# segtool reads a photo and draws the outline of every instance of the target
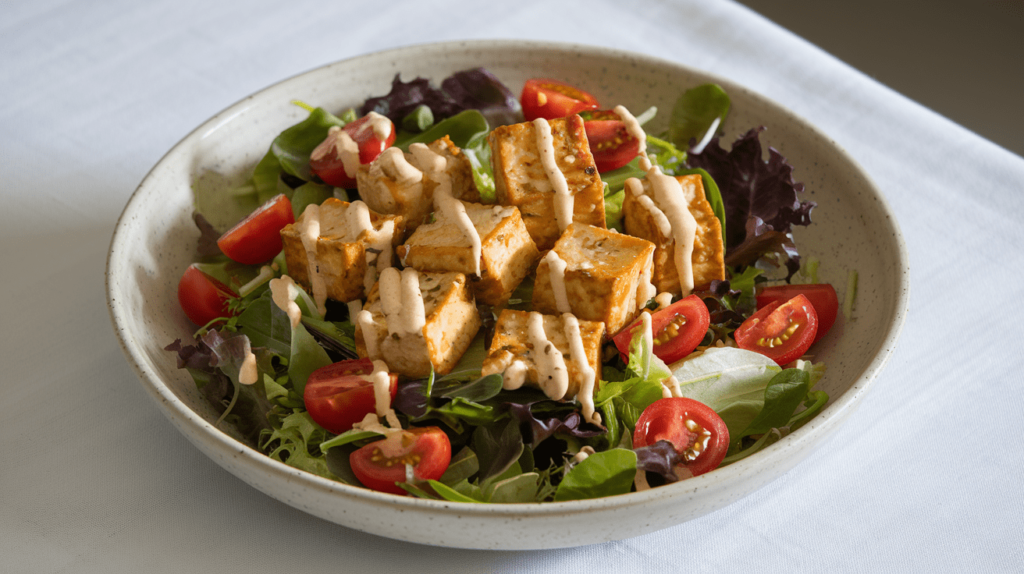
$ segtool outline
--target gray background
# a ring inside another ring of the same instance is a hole
[[[1009,150],[1024,157],[1024,0],[944,0],[924,1],[862,0],[855,2],[800,0],[739,0],[745,5],[891,88]]]

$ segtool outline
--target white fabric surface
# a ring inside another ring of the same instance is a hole
[[[740,5],[719,1],[647,2],[634,9],[612,1],[495,4],[486,8],[456,1],[367,3],[287,2],[220,3],[195,0],[76,2],[34,0],[6,3],[0,22],[0,214],[0,305],[3,399],[0,403],[0,572],[141,572],[372,571],[411,572],[709,571],[1004,572],[1024,570],[1024,449],[1019,436],[1024,408],[1020,324],[1024,297],[1023,160],[889,90]],[[200,122],[237,100],[287,76],[339,59],[400,45],[463,38],[525,38],[601,44],[671,59],[741,82],[807,118],[849,151],[883,189],[902,227],[913,263],[911,309],[898,349],[879,382],[846,425],[793,471],[754,494],[704,518],[646,536],[582,548],[537,552],[460,551],[419,546],[364,534],[321,521],[263,495],[216,466],[175,431],[146,396],[119,349],[106,310],[103,267],[115,221],[136,185],[165,151]]]

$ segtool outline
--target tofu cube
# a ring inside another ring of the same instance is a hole
[[[537,129],[532,121],[495,128],[489,136],[497,199],[499,204],[517,206],[529,232],[540,251],[551,249],[561,232],[555,214],[555,191],[545,171],[539,151]],[[549,121],[554,149],[555,164],[564,176],[573,199],[572,221],[605,228],[603,185],[596,168],[582,120],[577,114],[569,117]]]
[[[393,268],[385,271],[380,280],[371,290],[362,311],[357,314],[355,335],[357,351],[360,356],[385,361],[391,371],[410,377],[428,376],[432,368],[436,374],[445,374],[451,371],[468,348],[480,327],[481,321],[465,275],[461,273],[420,273],[410,267],[401,272]],[[400,289],[380,285],[389,280],[399,281]],[[417,286],[419,292],[407,291],[408,281]],[[415,320],[422,310],[422,326]]]
[[[329,197],[319,207],[320,234],[316,241],[314,267],[325,282],[327,298],[344,302],[363,298],[376,280],[378,271],[393,264],[394,249],[404,238],[403,217],[380,214],[368,209],[362,202],[349,203]],[[281,232],[284,253],[289,274],[295,281],[311,293],[310,264],[301,236],[305,213],[295,223],[285,226]],[[365,223],[368,218],[371,230],[361,228],[359,222]]]
[[[504,373],[516,361],[521,361],[525,368],[521,384],[544,390],[541,380],[542,370],[538,369],[538,354],[544,351],[531,340],[528,325],[532,312],[504,309],[498,317],[493,338],[482,367],[482,375]],[[584,385],[584,374],[579,365],[573,359],[566,330],[566,317],[562,315],[542,315],[543,329],[546,337],[562,357],[568,374],[568,388],[563,396],[548,396],[556,400],[567,400],[579,394]],[[605,334],[604,324],[598,322],[578,320],[580,336],[587,363],[595,374],[595,388],[601,372],[600,358],[602,341]],[[511,377],[506,373],[506,386]]]
[[[660,212],[661,207],[652,193],[651,183],[642,179],[644,199],[631,193],[628,186],[623,201],[623,227],[628,234],[646,239],[655,244],[654,263],[652,282],[659,292],[669,292],[676,296],[683,295],[674,258],[675,240],[664,228],[667,221]],[[698,223],[691,260],[695,290],[706,287],[715,279],[724,280],[726,276],[724,257],[725,252],[720,223],[705,195],[701,175],[676,176],[679,182],[690,212]],[[657,211],[648,204],[653,204]]]
[[[533,309],[542,313],[555,313],[570,312],[580,319],[604,323],[607,336],[611,336],[631,322],[654,294],[650,283],[655,247],[650,241],[583,224],[575,223],[570,225],[554,245],[552,252],[542,258],[537,268],[532,301]],[[553,265],[555,256],[566,264],[561,275]]]
[[[371,208],[381,213],[399,215],[403,217],[409,230],[413,230],[426,221],[433,210],[433,192],[439,184],[439,178],[432,172],[423,155],[402,151],[397,148],[389,148],[369,165],[360,166],[356,176],[358,190],[361,197]],[[461,200],[479,202],[480,196],[473,179],[471,162],[447,135],[425,146],[430,150],[445,159],[444,173],[451,179],[452,195]]]
[[[398,254],[404,265],[413,267],[420,271],[439,272],[451,271],[463,273],[469,277],[471,288],[477,301],[494,306],[504,305],[512,293],[532,269],[539,253],[525,226],[517,208],[505,206],[463,202],[466,212],[479,236],[481,245],[479,274],[477,278],[471,239],[457,226],[444,220],[419,226],[403,245],[398,248]]]

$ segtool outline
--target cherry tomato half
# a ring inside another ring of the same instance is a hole
[[[598,108],[597,100],[590,94],[571,85],[555,80],[536,78],[527,81],[524,86],[520,101],[526,121],[532,121],[538,118],[553,119],[561,118],[587,110]]]
[[[178,289],[178,295],[179,303],[187,316],[193,323],[202,326],[220,317],[228,317],[232,315],[228,308],[228,299],[238,297],[231,289],[216,279],[200,270],[196,265],[192,264],[186,270],[179,282]]]
[[[671,397],[659,399],[646,408],[637,422],[633,439],[634,448],[652,445],[661,440],[667,440],[675,446],[676,450],[686,461],[683,466],[694,476],[708,472],[718,467],[727,453],[730,441],[728,427],[716,412],[702,403],[688,398]]]
[[[691,295],[665,308],[653,313],[651,319],[654,342],[653,353],[668,365],[691,353],[705,337],[710,324],[709,312],[703,300],[696,295]],[[627,360],[634,328],[641,324],[638,320],[614,336],[613,340],[623,359]]]
[[[349,459],[354,474],[364,486],[373,490],[397,494],[407,493],[395,484],[406,480],[406,464],[412,464],[414,477],[423,480],[436,480],[443,475],[451,460],[451,445],[447,436],[439,427],[422,427],[409,429],[369,444],[353,452]]]
[[[583,123],[598,172],[603,173],[625,166],[639,154],[640,141],[629,134],[625,124],[618,120],[590,120]]]
[[[814,307],[805,295],[797,295],[784,303],[772,302],[747,319],[734,333],[734,339],[740,348],[761,353],[774,360],[781,366],[789,363],[803,356],[815,339],[818,326],[818,318]]]
[[[315,422],[331,433],[338,434],[350,430],[355,423],[363,420],[366,415],[375,411],[375,395],[373,382],[363,376],[371,374],[374,369],[372,361],[367,358],[356,360],[347,360],[328,365],[312,372],[308,378],[304,391],[304,401],[308,412]],[[390,395],[392,401],[397,393],[397,374],[390,374]]]
[[[757,304],[759,310],[776,301],[785,302],[799,294],[804,294],[813,306],[818,318],[817,333],[814,340],[816,342],[825,336],[835,322],[838,314],[839,304],[836,292],[831,284],[809,284],[805,285],[783,285],[764,288],[757,296]]]
[[[329,132],[327,138],[316,147],[311,154],[310,168],[325,184],[351,189],[356,187],[355,168],[360,164],[369,164],[395,142],[396,132],[393,124],[388,118],[372,112],[338,129],[332,128]],[[390,132],[382,140],[377,130],[378,126],[385,126]],[[356,161],[356,153],[358,153],[358,165]],[[350,163],[347,171],[346,162]]]
[[[290,200],[284,195],[277,195],[265,203],[219,238],[217,243],[222,252],[234,261],[245,264],[252,265],[264,263],[270,260],[282,250],[282,240],[279,232],[287,225],[294,222],[294,215]]]

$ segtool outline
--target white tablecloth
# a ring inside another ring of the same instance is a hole
[[[1021,310],[1024,293],[1024,242],[1018,218],[1024,214],[1024,161],[875,82],[738,4],[716,1],[649,1],[632,8],[615,1],[480,4],[443,0],[431,3],[213,2],[206,0],[79,2],[25,1],[5,3],[0,29],[0,231],[0,358],[0,572],[223,572],[290,571],[488,572],[813,571],[1024,571],[1024,398]],[[654,534],[590,547],[539,552],[462,551],[421,546],[375,537],[316,519],[257,492],[207,459],[168,423],[142,389],[117,344],[105,306],[104,262],[115,221],[135,187],[164,152],[195,126],[227,105],[278,80],[332,61],[399,45],[464,38],[526,38],[606,45],[680,61],[742,83],[802,115],[846,148],[878,182],[900,221],[913,268],[911,310],[897,352],[875,387],[847,424],[794,470],[757,492],[713,514]]]

